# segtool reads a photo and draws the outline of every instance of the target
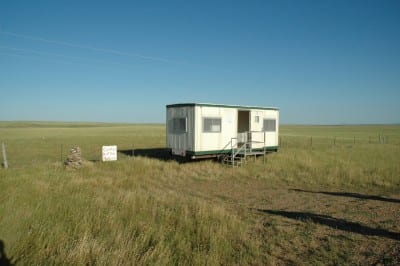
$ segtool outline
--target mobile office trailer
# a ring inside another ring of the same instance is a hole
[[[245,149],[254,152],[258,152],[277,151],[279,138],[279,109],[272,107],[260,107],[228,105],[196,103],[183,103],[181,104],[172,104],[166,106],[166,138],[167,148],[171,149],[173,155],[187,156],[193,159],[208,156],[217,156],[232,153],[234,149],[240,149],[245,146]]]

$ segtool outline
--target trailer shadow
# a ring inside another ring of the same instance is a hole
[[[170,150],[171,149],[163,148],[148,148],[146,149],[122,150],[118,150],[118,152],[123,154],[127,156],[134,157],[138,156],[151,158],[163,161],[175,161],[179,163],[185,163],[196,162],[200,160],[191,160],[190,158],[186,157],[177,156],[171,155]]]
[[[118,150],[118,152],[124,154],[124,155],[134,157],[139,156],[152,158],[164,161],[167,161],[172,160],[172,156],[170,154],[168,149],[164,148],[149,148],[148,149],[144,149],[124,150]]]
[[[330,216],[304,212],[286,211],[280,210],[254,209],[257,211],[266,214],[275,215],[295,220],[306,221],[304,222],[310,221],[314,223],[327,226],[332,228],[337,229],[348,232],[360,234],[366,236],[372,236],[383,237],[395,240],[400,240],[400,233],[392,232],[384,229],[378,228],[374,228],[357,223],[348,221]]]
[[[395,203],[400,203],[400,199],[389,198],[380,196],[372,195],[366,195],[357,193],[345,192],[338,192],[318,191],[313,191],[298,189],[288,189],[291,191],[302,192],[307,193],[322,194],[334,196],[338,196],[356,198],[360,199],[373,200]]]

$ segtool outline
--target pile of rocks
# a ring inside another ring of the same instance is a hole
[[[81,167],[83,162],[81,155],[81,149],[76,145],[74,146],[73,146],[64,164],[65,164],[67,168],[77,169]]]

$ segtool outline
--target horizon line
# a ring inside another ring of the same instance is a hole
[[[58,121],[54,120],[0,120],[0,123],[67,123],[74,124],[72,123],[82,124],[86,124],[84,123],[91,124],[130,124],[134,125],[143,124],[156,124],[165,125],[165,122],[128,122],[116,121],[112,122],[102,121],[83,121],[61,120]],[[385,125],[400,126],[400,122],[395,123],[283,123],[278,125],[283,126],[377,126],[381,125],[381,126]]]

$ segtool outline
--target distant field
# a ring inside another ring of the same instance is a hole
[[[285,144],[285,140],[293,145],[292,141],[300,145],[317,144],[333,145],[360,144],[377,144],[381,143],[390,144],[400,144],[400,136],[399,131],[400,125],[361,125],[353,126],[349,125],[343,126],[304,126],[298,125],[294,126],[289,125],[281,127],[282,142]]]
[[[249,160],[243,168],[232,169],[211,160],[182,163],[151,155],[147,150],[157,151],[165,146],[165,126],[94,123],[16,122],[0,122],[0,141],[6,144],[10,169],[0,169],[0,239],[4,244],[7,257],[18,265],[45,264],[189,264],[260,265],[293,264],[305,265],[324,264],[336,265],[373,264],[400,265],[400,125],[363,126],[280,126],[281,147],[278,153],[269,154],[265,166],[260,157],[255,161]],[[82,169],[76,171],[63,169],[62,163],[74,143],[82,148],[83,157],[88,160]],[[118,144],[118,162],[100,163],[101,145]]]
[[[377,137],[378,135],[394,137],[397,140],[400,136],[400,125],[325,125],[317,126],[289,125],[281,126],[281,133],[285,135],[309,136],[332,137],[349,137],[351,138],[355,136],[358,138],[363,138],[368,139],[368,137]]]

